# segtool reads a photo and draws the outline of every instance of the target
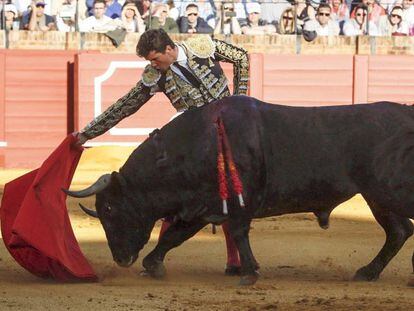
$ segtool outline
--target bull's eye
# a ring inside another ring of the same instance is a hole
[[[109,205],[107,205],[107,210],[110,211],[111,211],[111,206]]]

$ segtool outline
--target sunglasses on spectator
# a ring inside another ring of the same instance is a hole
[[[330,15],[330,13],[318,13],[319,16],[324,16],[329,17]]]
[[[39,8],[39,7],[43,8],[46,6],[43,4],[36,4],[36,7]]]
[[[357,13],[356,16],[364,16],[365,18],[366,14],[367,13]]]
[[[395,14],[391,14],[391,17],[395,18],[396,17],[401,18],[399,19],[403,18],[399,15]]]
[[[283,19],[292,20],[295,18],[288,16],[283,16]]]
[[[222,9],[230,11],[234,11],[234,8],[232,7],[225,7]]]
[[[188,13],[187,16],[198,16],[198,13]]]

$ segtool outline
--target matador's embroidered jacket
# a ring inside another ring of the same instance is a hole
[[[141,79],[128,93],[117,101],[81,131],[89,140],[104,133],[126,117],[136,112],[157,92],[164,92],[178,112],[184,111],[192,107],[198,107],[229,95],[228,82],[218,61],[233,63],[234,73],[234,94],[239,95],[247,94],[248,75],[249,65],[247,52],[243,49],[234,46],[219,40],[213,40],[207,36],[195,36],[178,45],[183,48],[187,56],[188,67],[200,85],[195,86],[183,79],[179,75],[169,68],[164,74],[149,65],[145,69]]]

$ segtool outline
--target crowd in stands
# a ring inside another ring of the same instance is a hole
[[[387,36],[396,35],[414,35],[414,0],[267,0],[238,0],[228,1],[200,0],[196,1],[186,0],[0,0],[1,19],[0,23],[1,29],[41,31],[57,30],[64,32],[78,31],[83,32],[98,32],[103,33],[117,29],[124,29],[128,32],[142,33],[148,29],[162,28],[169,33],[245,34],[250,35],[275,34],[302,34],[308,41],[317,36],[340,35],[352,36],[359,35]]]

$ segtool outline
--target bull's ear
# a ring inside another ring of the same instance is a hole
[[[113,188],[116,192],[122,192],[123,188],[124,190],[127,184],[126,181],[123,176],[119,173],[115,171],[111,173],[111,184]]]

